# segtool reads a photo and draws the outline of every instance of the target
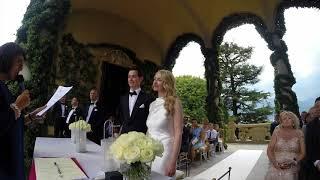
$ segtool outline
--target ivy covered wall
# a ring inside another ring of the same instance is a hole
[[[26,83],[26,87],[31,91],[32,101],[30,110],[41,105],[44,105],[48,98],[48,94],[54,86],[54,68],[53,64],[54,60],[57,56],[59,33],[63,28],[65,19],[70,9],[70,0],[62,0],[56,1],[50,0],[31,0],[23,19],[22,26],[18,29],[16,42],[20,44],[26,51],[27,63],[31,73],[31,80]],[[39,125],[31,129],[25,129],[25,161],[27,170],[31,163],[35,138],[41,134],[46,127],[43,125]]]

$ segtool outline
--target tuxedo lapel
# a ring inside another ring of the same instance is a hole
[[[125,119],[128,119],[129,121],[130,117],[129,102],[129,94],[127,94],[124,98],[124,108],[123,106],[124,110]]]
[[[136,113],[136,112],[143,101],[144,97],[144,95],[145,95],[143,91],[140,91],[139,95],[138,96],[133,109],[132,112],[130,119],[133,119]]]

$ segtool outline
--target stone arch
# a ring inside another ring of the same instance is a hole
[[[199,36],[195,34],[191,33],[187,33],[177,37],[173,43],[171,45],[167,52],[166,57],[164,61],[163,66],[164,68],[172,70],[175,64],[175,61],[178,57],[180,52],[188,43],[193,41],[199,44],[201,48],[202,54],[206,55],[205,54],[205,45],[203,39]]]
[[[292,87],[296,82],[295,78],[292,71],[287,52],[288,48],[284,40],[282,39],[286,31],[284,19],[284,11],[291,7],[311,7],[320,8],[320,0],[312,0],[308,1],[304,0],[299,0],[293,1],[285,0],[277,7],[275,15],[275,24],[273,32],[270,32],[270,40],[268,43],[270,48],[273,52],[270,58],[272,64],[275,69],[275,75],[274,84],[276,99],[275,98],[276,111],[278,112],[281,110],[288,110],[293,112],[300,117],[299,108],[297,101],[297,97],[295,93],[292,89]]]
[[[219,45],[222,43],[223,38],[225,34],[228,30],[239,26],[245,24],[253,24],[256,28],[256,29],[263,38],[268,43],[270,40],[266,24],[264,22],[260,17],[254,14],[250,13],[236,13],[228,16],[223,19],[214,31],[212,37],[212,48],[208,49],[206,53],[206,60],[205,62],[208,93],[208,100],[207,98],[209,119],[211,117],[214,119],[219,119],[219,120],[223,119],[223,112],[219,107],[220,101],[220,97],[222,85],[219,76],[218,50]]]
[[[215,66],[213,63],[209,63],[211,58],[210,53],[210,49],[205,47],[205,43],[201,37],[195,34],[189,33],[180,36],[176,38],[177,39],[173,42],[168,51],[164,64],[163,63],[164,68],[171,70],[174,66],[175,65],[175,61],[179,55],[180,52],[188,43],[193,41],[199,44],[201,48],[201,51],[205,58],[204,64],[205,70],[205,77],[207,81],[207,92],[208,94],[206,100],[206,104],[207,116],[210,122],[219,122],[218,115],[214,112],[218,112],[218,106],[216,106],[214,102],[212,97],[216,90],[215,88],[213,92],[210,91],[212,86],[212,82],[213,82],[210,78],[213,74],[213,70]],[[213,110],[210,108],[214,108]]]

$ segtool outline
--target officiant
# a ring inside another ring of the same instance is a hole
[[[16,80],[20,71],[22,70],[25,57],[24,51],[18,44],[11,42],[0,46],[0,118],[0,140],[1,144],[0,153],[0,179],[20,180],[25,179],[24,168],[23,132],[24,125],[29,124],[33,121],[41,120],[44,117],[38,117],[35,115],[45,107],[39,108],[32,112],[22,116],[20,112],[30,105],[30,95],[28,90],[19,89],[23,91],[15,100],[13,97],[5,82],[8,81]]]

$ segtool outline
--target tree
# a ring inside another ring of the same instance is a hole
[[[204,120],[206,117],[206,108],[205,110],[207,92],[206,87],[206,81],[203,79],[195,77],[189,76],[179,76],[181,77],[176,77],[176,84],[177,94],[179,97],[182,103],[184,114],[198,120]]]
[[[250,88],[249,87],[259,82],[258,76],[262,73],[262,66],[256,66],[248,63],[252,53],[253,48],[251,47],[244,48],[237,45],[233,43],[225,43],[220,46],[218,58],[220,67],[220,78],[222,82],[222,98],[228,110],[236,117],[238,122],[240,121],[244,123],[253,123],[262,122],[266,120],[268,115],[272,114],[272,109],[267,102],[268,97],[270,96],[270,92],[265,92]]]

